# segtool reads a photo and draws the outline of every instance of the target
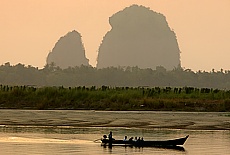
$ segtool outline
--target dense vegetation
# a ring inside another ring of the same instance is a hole
[[[38,109],[84,109],[107,110],[170,110],[193,111],[230,111],[230,71],[213,71],[209,72],[203,71],[194,72],[190,70],[179,67],[169,71],[159,65],[156,70],[148,69],[141,69],[137,67],[113,67],[101,69],[94,68],[90,66],[85,66],[63,69],[52,64],[46,65],[42,70],[31,66],[27,66],[20,64],[13,66],[8,63],[0,66],[0,108]]]
[[[29,86],[12,86],[0,85],[0,108],[34,109],[83,109],[87,110],[91,109],[98,110],[160,110],[193,111],[230,111],[230,91],[215,89],[186,87],[179,88],[163,87],[165,88],[156,87],[152,88],[134,87],[113,87],[103,86],[98,88],[94,86],[88,87],[82,86],[65,88],[61,86],[59,87],[42,87],[38,88]]]
[[[150,69],[141,69],[137,67],[119,67],[117,68],[113,67],[101,69],[94,68],[90,66],[72,67],[66,69],[62,69],[58,67],[53,64],[49,65],[46,65],[43,69],[39,69],[31,66],[26,66],[22,64],[18,64],[14,66],[10,65],[10,62],[0,66],[0,84],[4,85],[15,86],[20,85],[41,87],[44,86],[56,86],[73,87],[84,86],[88,87],[95,86],[100,87],[104,85],[115,87],[137,87],[141,86],[158,87],[181,87],[188,86],[186,87],[207,88],[230,89],[230,71],[226,71],[222,70],[218,71],[212,70],[211,72],[201,71],[193,72],[192,70],[179,67],[172,70],[168,71],[164,68],[160,66],[154,70]]]

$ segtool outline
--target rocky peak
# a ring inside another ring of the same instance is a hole
[[[180,52],[177,41],[175,33],[170,29],[166,20],[165,16],[159,13],[153,11],[143,6],[133,5],[128,7],[123,10],[116,13],[109,18],[109,22],[112,28],[104,37],[98,51],[98,55],[97,68],[103,68],[113,66],[115,67],[120,66],[137,66],[141,68],[150,68],[154,69],[158,66],[162,66],[169,70],[174,68],[180,66]]]
[[[69,32],[64,36],[59,39],[50,53],[48,54],[47,59],[47,64],[49,64],[53,63],[57,66],[64,69],[65,68],[78,66],[85,65],[89,65],[89,61],[86,57],[85,54],[85,50],[82,42],[80,33],[76,32],[78,31],[73,30],[72,32]]]

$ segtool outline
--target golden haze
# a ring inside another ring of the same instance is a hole
[[[45,61],[49,51],[53,48],[58,39],[69,31],[76,30],[81,33],[83,42],[85,46],[87,59],[90,59],[90,64],[96,66],[97,51],[103,37],[111,28],[108,21],[109,17],[115,13],[133,4],[143,5],[152,9],[165,15],[170,27],[175,31],[181,51],[181,58],[182,66],[186,68],[190,68],[195,71],[200,70],[210,70],[213,68],[217,70],[224,69],[229,70],[229,60],[228,60],[230,49],[229,41],[230,39],[230,0],[185,0],[176,0],[174,1],[162,0],[96,0],[44,0],[1,0],[0,5],[0,56],[0,64],[7,62],[14,64],[21,63],[34,66],[41,68],[45,65]]]

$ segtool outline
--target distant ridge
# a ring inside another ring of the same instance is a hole
[[[82,42],[80,33],[79,33],[75,30],[73,30],[73,31],[66,34],[65,36],[61,37],[55,45],[51,52],[48,54],[46,63],[49,64],[54,63],[56,67],[57,66],[58,66],[63,69],[65,68],[78,66],[85,65],[89,66],[89,61],[86,57],[85,54],[85,50]]]
[[[123,10],[118,12],[110,17],[109,22],[112,28],[104,37],[98,51],[97,68],[104,68],[112,66],[116,67],[121,66],[137,66],[140,68],[150,68],[154,69],[158,66],[162,66],[168,70],[170,70],[176,67],[181,66],[180,57],[180,52],[177,41],[175,33],[171,30],[168,24],[164,15],[155,12],[143,6],[133,5],[128,7]]]

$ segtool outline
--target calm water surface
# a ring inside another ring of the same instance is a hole
[[[40,124],[34,125],[28,125],[22,118],[21,125],[17,118],[13,118],[15,111],[7,111],[7,119],[13,122],[13,120],[17,120],[16,125],[12,124],[9,125],[1,124],[0,129],[0,154],[11,155],[11,154],[24,155],[31,154],[29,155],[54,154],[83,155],[92,154],[96,155],[107,154],[122,154],[126,155],[137,154],[143,154],[147,155],[152,154],[157,154],[162,155],[168,154],[185,155],[183,154],[195,155],[199,154],[204,155],[230,154],[230,130],[206,130],[164,129],[135,128],[131,127],[127,128],[119,127],[89,127],[63,126],[48,125],[46,126]],[[119,139],[123,139],[124,135],[131,136],[140,136],[147,140],[160,140],[177,138],[187,136],[185,135],[190,135],[183,147],[183,149],[169,149],[149,147],[143,148],[127,147],[117,146],[112,148],[102,147],[97,139],[101,138],[103,134],[108,134],[111,129],[113,132],[114,138]],[[48,115],[45,112],[44,115]],[[87,114],[86,110],[85,114]]]

